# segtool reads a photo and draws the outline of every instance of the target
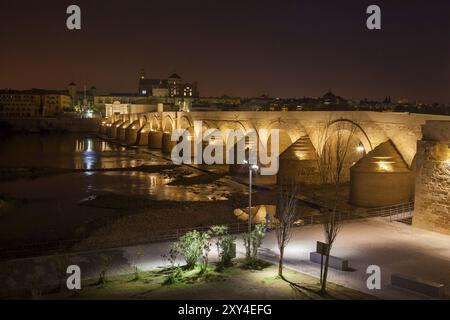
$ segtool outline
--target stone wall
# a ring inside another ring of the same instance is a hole
[[[417,169],[416,178],[415,209],[413,220],[413,225],[422,228],[446,234],[450,234],[450,133],[450,121],[428,121],[423,127],[423,139],[418,142],[416,160]]]

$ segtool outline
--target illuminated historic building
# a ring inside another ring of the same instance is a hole
[[[139,80],[139,95],[143,96],[164,98],[162,97],[183,98],[194,98],[199,96],[196,83],[190,83],[183,80],[178,74],[174,73],[166,79],[147,78],[144,71],[142,71]]]

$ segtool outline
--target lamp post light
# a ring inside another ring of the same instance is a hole
[[[252,164],[249,164],[247,160],[244,160],[244,164],[248,164],[249,172],[249,201],[248,226],[248,230],[249,234],[251,232],[252,224],[252,210],[251,212],[252,204],[252,184],[253,170],[255,170],[255,173],[259,168],[259,166],[255,164],[251,165]]]

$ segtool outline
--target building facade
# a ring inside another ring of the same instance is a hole
[[[0,117],[5,118],[16,118],[33,117],[37,117],[41,115],[41,96],[38,94],[33,94],[25,93],[15,90],[0,90]]]
[[[142,71],[139,80],[139,84],[138,89],[139,95],[144,96],[164,98],[164,97],[179,98],[194,98],[199,96],[197,85],[198,84],[194,82],[192,83],[184,81],[178,74],[174,73],[165,79],[147,78],[144,71]]]
[[[47,117],[51,117],[56,116],[64,112],[65,109],[71,108],[72,102],[71,97],[63,92],[37,89],[36,89],[22,91],[16,90],[0,90],[0,117],[7,118]]]
[[[42,112],[42,116],[55,116],[61,114],[66,110],[70,109],[72,106],[72,100],[70,96],[64,94],[56,93],[51,94],[46,94],[42,96],[42,106],[43,104]]]
[[[105,109],[106,117],[110,117],[114,115],[123,114],[136,114],[152,112],[156,112],[157,110],[157,105],[155,104],[135,104],[121,103],[118,101],[113,102],[115,103],[109,103],[105,105]]]

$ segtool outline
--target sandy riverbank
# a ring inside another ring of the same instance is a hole
[[[92,200],[86,205],[104,208],[114,208],[118,210],[118,214],[105,221],[97,221],[90,226],[86,226],[87,237],[76,245],[76,249],[85,249],[120,246],[147,242],[164,233],[177,229],[205,227],[217,224],[232,224],[240,221],[233,214],[234,209],[248,207],[248,195],[241,193],[234,193],[229,196],[227,200],[203,201],[157,201],[144,198],[115,195],[105,195]],[[260,191],[253,194],[253,205],[259,205],[276,204],[276,194],[272,191]],[[315,211],[306,205],[300,205],[298,215],[310,215]]]

